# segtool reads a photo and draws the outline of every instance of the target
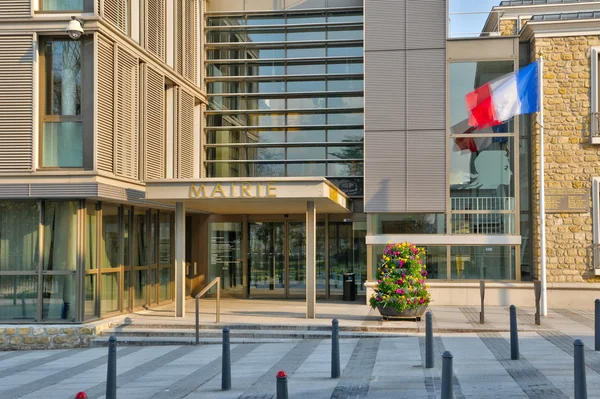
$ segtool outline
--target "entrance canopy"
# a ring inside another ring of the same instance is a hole
[[[319,213],[350,213],[350,201],[347,196],[328,180],[322,177],[304,178],[234,178],[224,179],[216,178],[173,180],[152,180],[146,182],[146,199],[173,204],[180,202],[184,203],[186,209],[218,214],[304,214],[307,209],[307,201],[313,201],[315,206]]]

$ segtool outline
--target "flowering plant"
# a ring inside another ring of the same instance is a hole
[[[370,304],[373,308],[380,307],[389,307],[399,311],[407,309],[414,309],[425,305],[431,301],[428,286],[425,281],[427,276],[426,265],[422,263],[426,251],[409,243],[398,243],[394,244],[388,244],[382,255],[381,262],[377,270],[377,283],[374,294],[370,298]]]

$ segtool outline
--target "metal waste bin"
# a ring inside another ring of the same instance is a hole
[[[356,301],[356,294],[355,273],[343,273],[343,301]]]

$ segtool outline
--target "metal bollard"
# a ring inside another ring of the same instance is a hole
[[[511,360],[519,360],[519,346],[518,339],[517,322],[517,318],[516,309],[515,305],[510,305],[510,333],[511,355]]]
[[[433,340],[433,335],[432,316],[431,312],[426,312],[426,327],[425,348],[426,368],[433,368],[434,366]]]
[[[339,338],[339,322],[337,318],[332,319],[332,341],[331,364],[331,378],[340,378],[340,361]]]
[[[535,322],[536,326],[541,324],[541,312],[540,308],[541,290],[541,282],[539,281],[534,281],[535,306],[536,306],[535,318]]]
[[[574,399],[587,399],[587,389],[585,367],[584,349],[584,345],[581,340],[578,339],[574,341]]]
[[[288,386],[287,382],[288,378],[286,373],[284,373],[286,372],[282,370],[277,373],[276,378],[277,383],[276,388],[276,399],[288,399]]]
[[[106,391],[105,399],[116,399],[117,397],[116,393],[117,385],[117,339],[115,335],[111,335],[109,339],[108,352],[107,372]]]
[[[88,399],[88,398],[87,394],[83,391],[76,393],[75,399]]]
[[[442,384],[441,399],[453,399],[453,355],[449,351],[445,351],[442,356]]]
[[[480,324],[484,324],[485,322],[484,306],[485,292],[485,280],[480,280],[480,293],[481,303],[480,320]]]
[[[222,356],[222,390],[226,391],[231,389],[231,370],[230,347],[230,330],[227,326],[223,330]]]
[[[595,346],[594,350],[596,351],[600,351],[600,299],[596,299],[595,302]]]

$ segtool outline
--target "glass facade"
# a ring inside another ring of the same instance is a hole
[[[364,108],[363,101],[363,51],[362,10],[339,12],[329,11],[299,13],[292,12],[266,16],[246,15],[208,18],[207,43],[207,91],[209,98],[206,134],[206,177],[251,177],[326,176],[350,196],[362,197],[363,175]]]
[[[134,256],[128,253],[133,247],[127,244],[129,234],[128,228],[133,222],[133,214],[142,215],[147,218],[154,214],[160,222],[160,233],[153,236],[148,232],[138,239],[146,243],[153,241],[159,250],[155,270],[160,270],[158,284],[142,280],[138,291],[143,292],[144,301],[135,301],[135,306],[148,306],[172,299],[173,269],[173,216],[171,212],[126,207],[119,205],[81,200],[59,201],[41,200],[37,201],[0,201],[0,308],[0,320],[58,321],[69,322],[83,321],[127,310],[132,307],[128,302],[130,286],[129,277],[134,267],[125,261]],[[83,281],[82,290],[77,289],[78,281]],[[149,252],[144,259],[151,258]]]

